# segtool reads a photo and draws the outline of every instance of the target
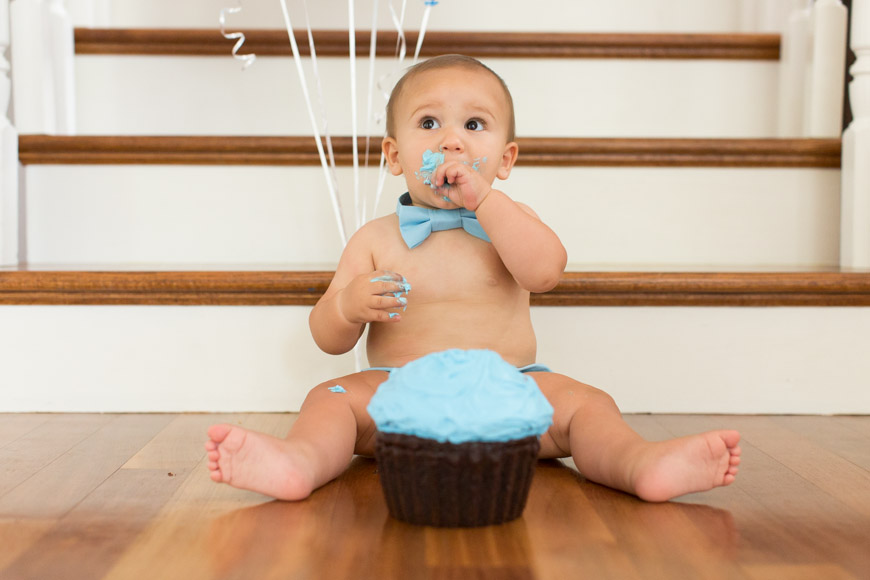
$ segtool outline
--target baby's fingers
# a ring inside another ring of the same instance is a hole
[[[406,308],[408,301],[406,297],[402,296],[395,296],[391,294],[385,295],[372,296],[371,308],[383,310],[393,309]]]
[[[411,290],[411,286],[403,276],[392,272],[385,271],[381,272],[375,272],[376,275],[370,280],[373,284],[373,288],[372,293],[379,295],[391,295],[397,298],[403,294],[407,294]]]

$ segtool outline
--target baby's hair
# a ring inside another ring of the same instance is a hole
[[[422,73],[434,70],[459,67],[471,70],[485,71],[498,81],[502,88],[508,107],[510,116],[508,130],[508,142],[515,141],[515,119],[513,102],[511,94],[504,80],[497,74],[477,59],[459,54],[448,54],[434,57],[419,63],[409,68],[392,90],[386,109],[386,128],[388,136],[395,138],[394,108],[407,82]]]

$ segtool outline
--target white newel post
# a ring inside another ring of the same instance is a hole
[[[62,0],[11,0],[11,28],[14,114],[16,126],[20,133],[51,134],[74,134],[75,105],[73,77],[74,42],[72,22]]]
[[[811,39],[810,50],[811,65],[809,70],[805,109],[805,137],[828,138],[840,137],[842,130],[842,116],[846,50],[847,10],[840,0],[817,0],[812,7],[811,16]]]
[[[870,269],[870,0],[852,0],[851,46],[857,58],[850,71],[853,78],[849,86],[849,90],[853,119],[843,135],[841,202],[841,267],[848,269],[855,268]]]
[[[18,226],[19,222],[18,201],[18,135],[8,117],[11,89],[10,76],[10,64],[6,57],[6,51],[9,46],[9,0],[0,0],[0,266],[18,265]]]

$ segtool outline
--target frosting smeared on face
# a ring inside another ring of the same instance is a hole
[[[423,153],[422,160],[422,164],[419,171],[415,172],[416,177],[423,180],[423,183],[435,189],[435,185],[431,181],[432,176],[438,166],[444,163],[445,157],[443,153],[439,152],[434,152],[428,149]]]

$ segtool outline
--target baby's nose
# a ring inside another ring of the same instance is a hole
[[[445,135],[441,142],[440,148],[441,152],[461,152],[463,149],[463,144],[459,135],[455,132],[450,132]]]

